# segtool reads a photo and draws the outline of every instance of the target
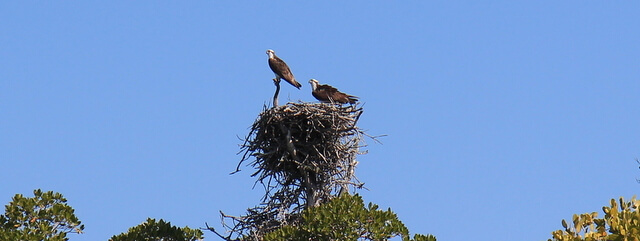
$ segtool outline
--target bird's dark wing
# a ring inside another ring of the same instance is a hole
[[[281,59],[276,56],[272,59],[270,58],[268,62],[271,69],[274,73],[292,85],[299,89],[302,85],[296,81],[290,69],[286,63]]]
[[[326,85],[318,85],[317,89],[320,90],[321,90],[328,93],[328,94],[332,94],[336,92],[340,92],[337,89],[332,86],[328,85],[324,84]]]
[[[333,101],[334,102],[343,104],[348,103],[355,104],[356,100],[357,102],[358,97],[346,94],[337,90],[337,89],[329,85],[319,85],[316,92],[318,92],[317,95],[313,93],[315,98],[317,99],[324,102],[329,102]]]
[[[318,100],[322,102],[330,102],[329,94],[328,93],[325,89],[318,88],[314,91],[312,91],[312,95]]]

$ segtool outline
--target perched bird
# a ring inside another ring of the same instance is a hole
[[[299,89],[300,89],[302,85],[296,81],[296,80],[289,67],[283,60],[276,56],[274,51],[269,49],[265,52],[268,54],[269,58],[268,60],[269,66],[274,73],[276,77],[274,81],[278,82],[283,79],[292,85]]]
[[[358,101],[358,97],[346,94],[339,91],[335,88],[329,85],[319,85],[318,81],[312,78],[309,82],[312,88],[312,95],[318,100],[325,103],[354,104]]]

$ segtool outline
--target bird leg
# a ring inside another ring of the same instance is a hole
[[[276,90],[273,99],[273,107],[279,106],[278,105],[278,97],[280,89],[280,79],[276,78],[274,78],[273,80],[274,82],[275,87],[276,85]]]

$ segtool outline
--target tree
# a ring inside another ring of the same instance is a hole
[[[5,214],[0,215],[0,240],[33,240],[60,241],[69,240],[66,237],[67,233],[81,233],[84,228],[79,219],[75,216],[73,208],[66,204],[67,200],[59,193],[54,193],[53,191],[43,192],[39,189],[33,191],[35,197],[31,198],[25,197],[20,194],[16,194],[8,205],[5,206]]]
[[[378,210],[378,206],[370,203],[366,208],[361,196],[351,194],[365,185],[354,175],[357,164],[356,155],[364,153],[359,149],[364,146],[363,137],[368,136],[356,124],[364,110],[356,104],[345,107],[340,105],[319,103],[288,103],[283,106],[275,106],[260,113],[241,147],[244,154],[234,173],[238,172],[243,162],[250,161],[249,165],[256,169],[252,175],[266,190],[260,205],[247,209],[247,214],[239,217],[227,215],[222,212],[223,224],[227,232],[226,236],[207,225],[208,229],[226,241],[245,240],[384,240],[394,237],[400,237],[404,240],[411,240],[408,230],[391,210],[384,211]],[[416,235],[413,240],[436,241],[434,236]]]
[[[414,239],[410,239],[409,232],[402,222],[398,220],[398,216],[389,209],[385,211],[379,210],[377,205],[370,203],[366,207],[362,198],[358,195],[351,195],[346,193],[320,206],[309,208],[302,212],[302,222],[298,225],[289,225],[281,228],[268,234],[264,237],[264,241],[293,240],[386,240],[390,238],[400,236],[404,240],[429,241],[436,241],[435,237],[431,235],[415,235]]]
[[[148,218],[145,222],[137,226],[129,228],[129,230],[125,233],[113,236],[109,241],[139,241],[143,240],[148,241],[194,241],[203,239],[203,234],[201,230],[197,229],[192,229],[188,227],[181,228],[174,226],[172,226],[170,222],[166,222],[160,219],[157,223],[155,219]]]
[[[615,199],[611,199],[610,206],[604,206],[603,210],[605,214],[604,218],[600,219],[597,218],[598,214],[597,212],[581,214],[582,215],[573,215],[572,222],[573,225],[569,225],[566,220],[562,220],[562,225],[565,229],[552,232],[553,239],[549,239],[549,241],[594,241],[598,240],[615,241],[636,241],[640,240],[640,200],[636,200],[634,195],[629,202],[625,202],[622,196],[619,200],[619,204]]]

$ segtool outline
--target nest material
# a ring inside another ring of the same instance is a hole
[[[248,210],[247,215],[239,217],[222,216],[233,219],[233,226],[225,225],[233,235],[234,231],[238,237],[252,237],[257,240],[263,235],[284,225],[291,225],[299,221],[299,215],[304,208],[318,205],[352,188],[362,188],[363,184],[358,181],[354,174],[357,163],[356,159],[362,142],[363,131],[355,126],[362,112],[362,108],[354,106],[343,107],[331,104],[317,103],[288,103],[287,105],[275,107],[262,112],[252,126],[250,132],[242,146],[243,157],[238,166],[238,171],[243,162],[253,158],[249,165],[257,169],[252,175],[265,187],[265,194],[262,205]]]
[[[243,158],[238,167],[246,160],[254,156],[254,161],[249,164],[257,170],[251,176],[257,176],[260,183],[264,184],[268,192],[264,198],[268,198],[270,191],[283,186],[298,186],[305,189],[305,194],[312,194],[308,192],[314,190],[315,198],[308,196],[304,197],[308,205],[313,206],[317,205],[319,201],[342,189],[348,188],[348,184],[355,184],[353,171],[357,163],[356,156],[359,152],[362,131],[356,127],[357,121],[362,113],[362,109],[355,106],[342,107],[330,104],[314,103],[290,103],[286,105],[272,108],[261,113],[253,125],[251,131],[242,148],[244,152]]]

